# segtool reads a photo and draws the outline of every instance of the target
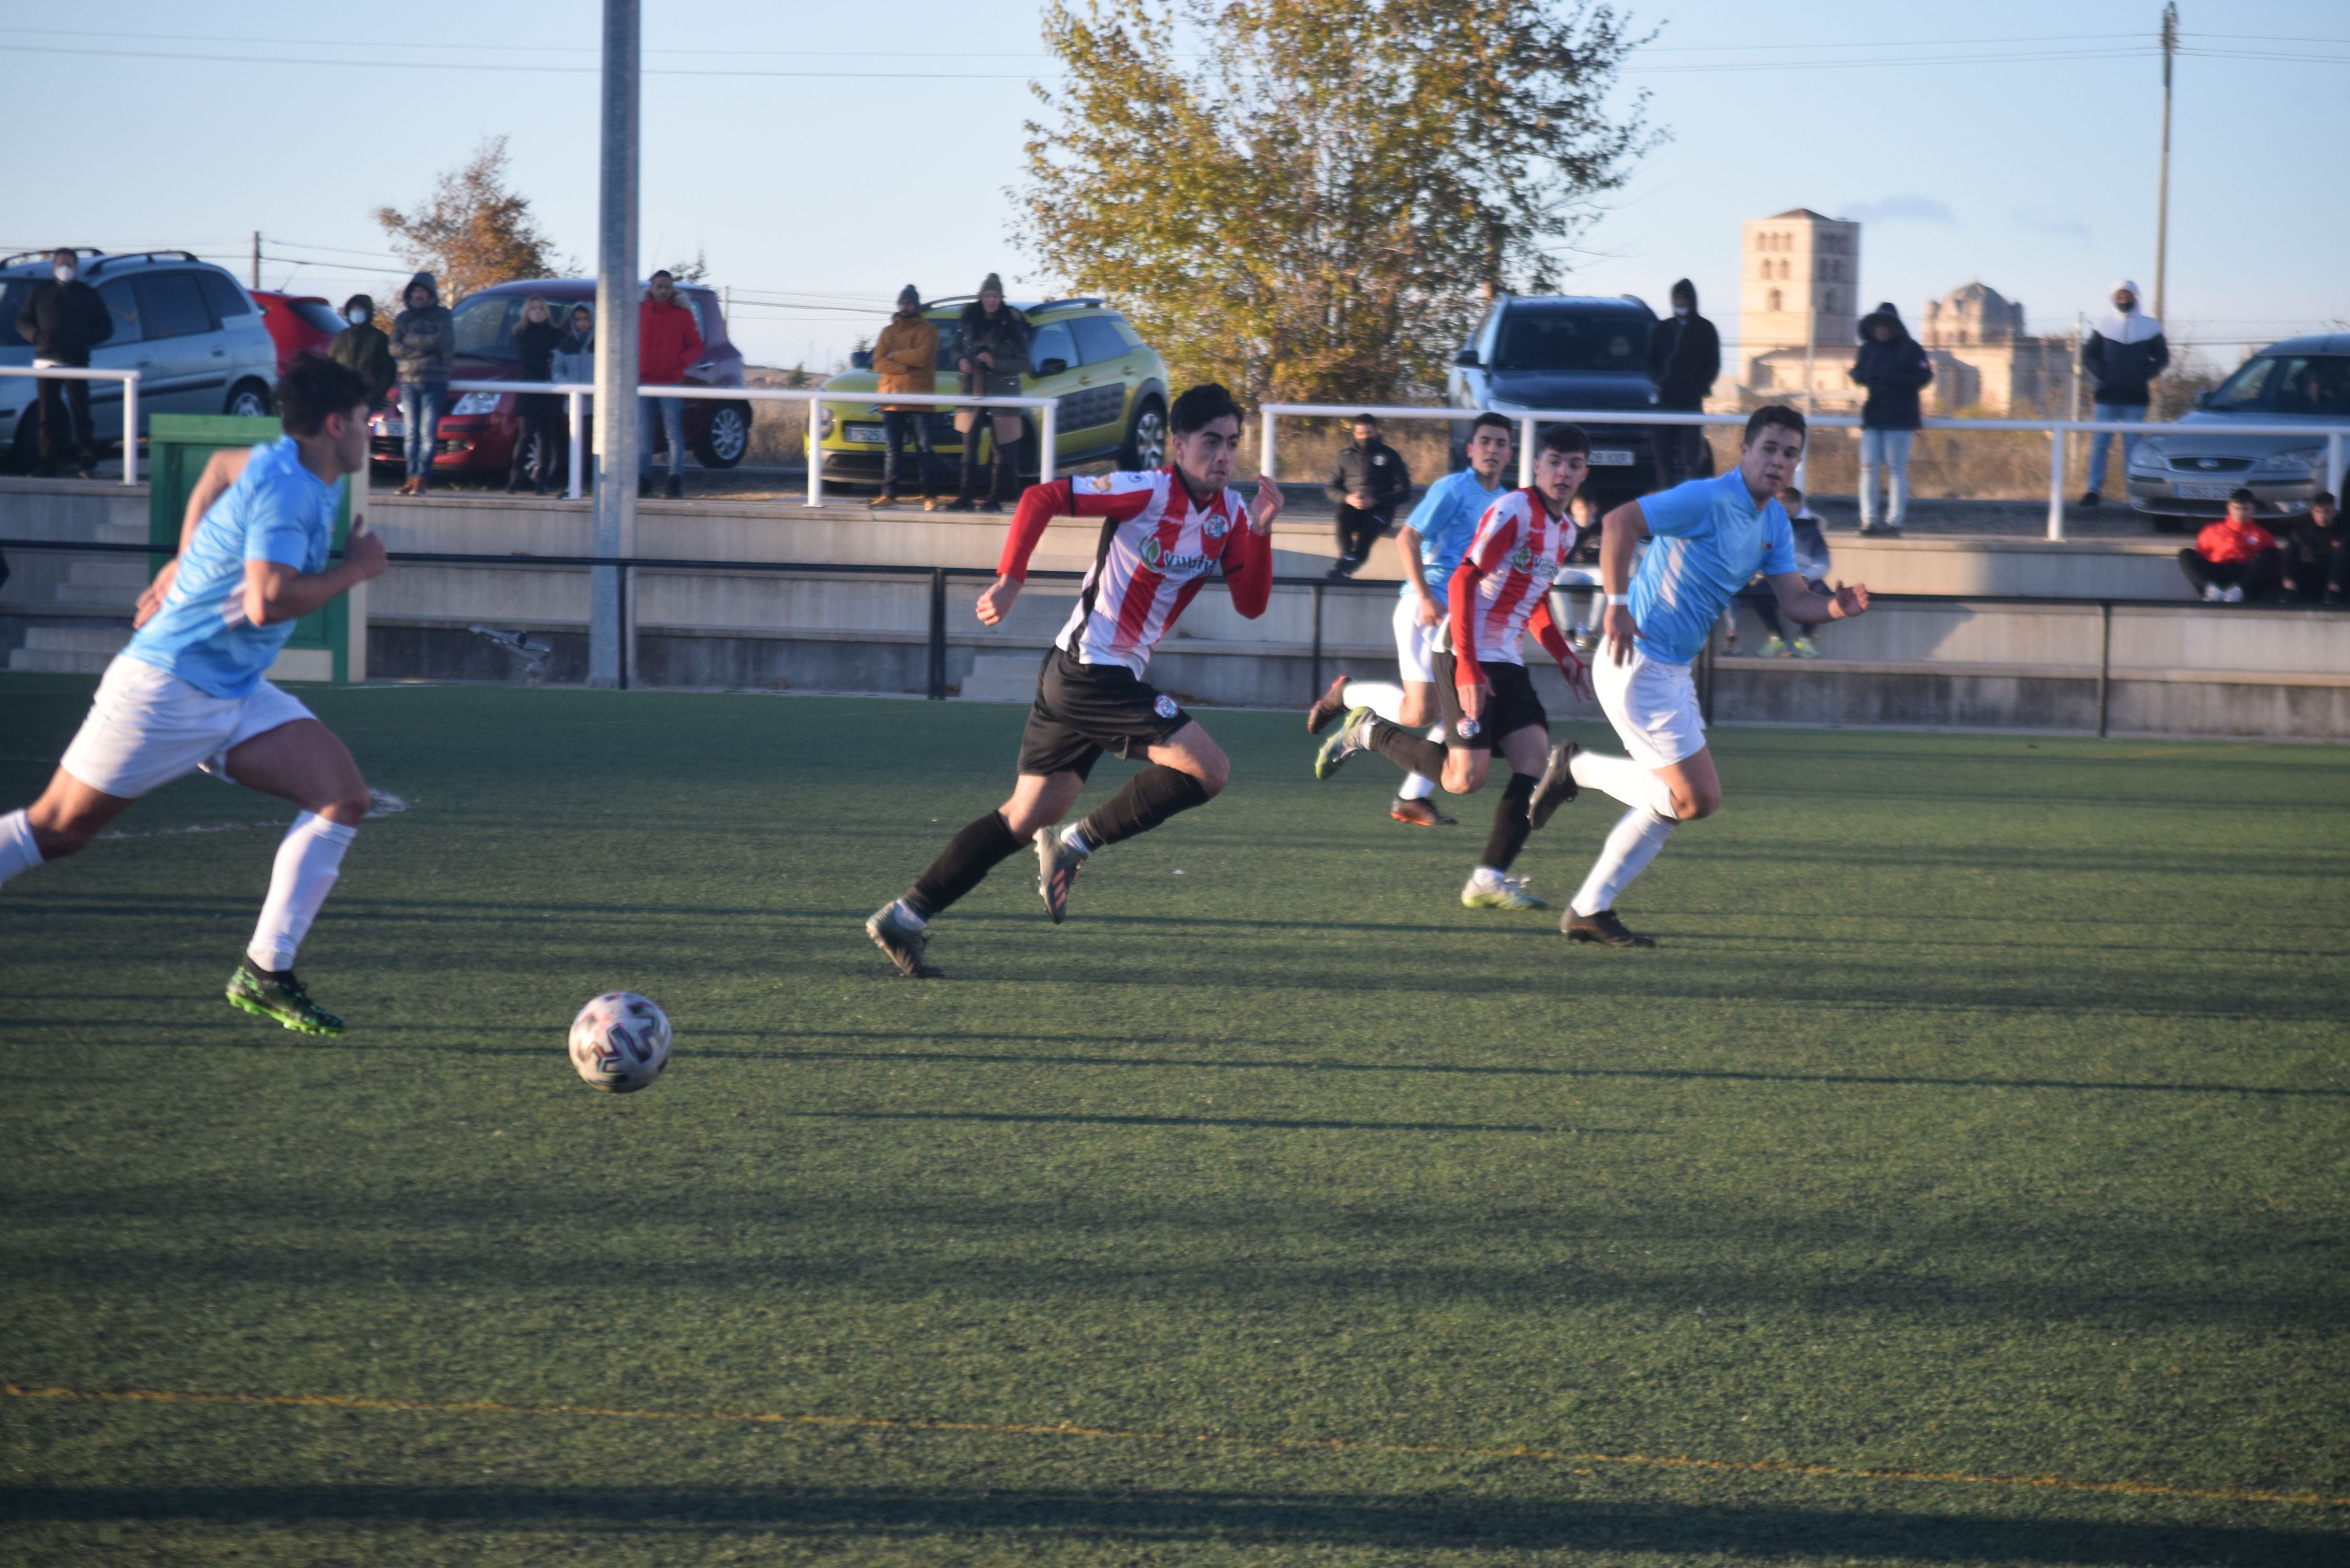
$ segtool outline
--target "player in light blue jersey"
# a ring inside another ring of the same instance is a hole
[[[328,564],[344,478],[368,461],[367,389],[354,370],[307,354],[289,367],[276,391],[285,438],[244,452],[215,453],[191,497],[178,556],[141,597],[136,633],[102,678],[90,712],[38,802],[0,817],[0,883],[40,863],[75,853],[139,797],[198,768],[300,807],[278,850],[269,891],[253,940],[226,988],[230,1003],[306,1033],[339,1034],[343,1022],[313,1004],[293,970],[296,949],[320,909],[371,797],[349,751],[300,702],[265,678],[299,618],[384,570],[386,553],[356,515],[343,561]]]
[[[1362,706],[1407,729],[1432,725],[1429,739],[1442,741],[1439,697],[1431,665],[1431,639],[1449,614],[1444,596],[1451,576],[1470,545],[1486,510],[1506,493],[1503,477],[1513,452],[1513,426],[1503,415],[1486,411],[1474,420],[1465,449],[1469,466],[1430,485],[1396,540],[1405,576],[1393,621],[1401,682],[1352,680],[1342,672],[1308,711],[1309,733],[1318,733],[1341,714]],[[1455,819],[1438,811],[1431,801],[1437,781],[1418,772],[1409,774],[1390,807],[1391,817],[1409,826],[1454,826]]]
[[[1601,568],[1606,602],[1603,653],[1592,669],[1596,695],[1629,756],[1600,756],[1566,742],[1555,747],[1528,811],[1537,827],[1581,786],[1598,788],[1628,806],[1561,922],[1569,940],[1623,947],[1653,946],[1653,939],[1629,931],[1613,911],[1616,898],[1651,861],[1677,825],[1708,816],[1721,805],[1721,784],[1706,742],[1690,666],[1731,598],[1761,571],[1787,618],[1810,623],[1856,617],[1869,606],[1865,585],[1821,592],[1801,576],[1788,517],[1776,497],[1789,483],[1804,448],[1805,422],[1792,408],[1769,405],[1749,418],[1739,468],[1716,478],[1692,481],[1613,509],[1605,519]],[[1652,541],[1634,570],[1634,551],[1642,539]]]

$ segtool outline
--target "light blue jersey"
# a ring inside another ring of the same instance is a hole
[[[1485,489],[1472,469],[1462,469],[1430,484],[1405,524],[1419,535],[1423,577],[1430,591],[1442,598],[1451,577],[1474,537],[1485,511],[1509,491],[1506,483]],[[1413,597],[1414,589],[1408,580],[1401,587],[1402,597]]]
[[[324,483],[302,465],[296,442],[290,436],[255,449],[239,478],[205,514],[193,534],[162,607],[123,649],[126,656],[163,670],[217,698],[236,699],[251,694],[294,630],[293,620],[256,627],[244,618],[244,563],[266,560],[313,576],[326,566],[342,483]]]
[[[1684,664],[1696,658],[1729,600],[1760,571],[1769,576],[1798,570],[1789,519],[1775,497],[1757,507],[1739,471],[1713,478],[1690,481],[1664,493],[1641,497],[1638,503],[1652,538],[1635,572],[1629,589],[1629,608],[1639,629],[1638,647],[1650,658]]]

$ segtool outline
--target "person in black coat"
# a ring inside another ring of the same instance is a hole
[[[1402,456],[1384,442],[1378,420],[1367,412],[1357,417],[1352,427],[1353,441],[1337,452],[1326,490],[1336,509],[1338,559],[1328,574],[1333,579],[1349,576],[1362,565],[1371,546],[1388,528],[1394,511],[1411,493],[1411,479]]]
[[[1661,323],[1649,341],[1647,369],[1657,389],[1659,409],[1677,412],[1699,412],[1721,370],[1720,338],[1713,323],[1697,313],[1698,297],[1693,283],[1686,277],[1671,286],[1672,317]],[[1703,426],[1657,426],[1655,441],[1661,487],[1668,488],[1701,474],[1705,445]]]
[[[28,294],[15,323],[18,335],[35,347],[34,367],[88,368],[90,349],[112,337],[112,317],[96,290],[78,279],[78,255],[69,248],[54,253],[52,280],[39,283]],[[39,472],[52,476],[69,461],[83,478],[94,477],[96,441],[87,380],[39,379]]]
[[[1859,532],[1865,535],[1899,536],[1908,494],[1907,472],[1912,439],[1922,422],[1921,390],[1932,381],[1932,367],[1923,348],[1909,336],[1894,304],[1882,303],[1858,324],[1859,352],[1848,374],[1869,393],[1862,410],[1863,435],[1860,458]],[[1885,471],[1887,492],[1885,524],[1875,523],[1878,471]]]
[[[536,494],[546,494],[556,473],[556,464],[562,453],[563,400],[554,393],[521,393],[516,400],[518,425],[509,467],[508,493],[521,490],[526,471],[531,476]],[[527,384],[554,382],[553,358],[566,339],[566,332],[555,322],[550,306],[543,296],[529,296],[514,335],[520,379]]]
[[[961,392],[974,396],[1018,396],[1021,374],[1028,364],[1030,328],[1024,314],[1005,303],[1000,276],[991,272],[983,281],[976,302],[965,307],[959,319],[957,353]],[[1001,511],[1003,501],[1015,496],[1024,425],[1019,410],[1001,409],[991,411],[995,452],[993,484],[982,510]],[[983,410],[964,407],[956,410],[953,422],[962,440],[959,495],[945,510],[971,512],[979,475],[978,452]]]

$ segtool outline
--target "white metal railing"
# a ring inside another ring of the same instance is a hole
[[[807,480],[806,505],[823,505],[821,405],[831,403],[875,404],[883,403],[939,407],[1035,410],[1038,413],[1041,483],[1054,479],[1057,428],[1057,401],[1055,398],[1030,396],[976,396],[932,393],[827,392],[819,389],[731,388],[681,384],[638,386],[638,398],[692,398],[707,400],[783,402],[796,401],[807,404]],[[560,394],[567,398],[569,448],[568,498],[582,497],[586,400],[597,390],[592,384],[468,380],[447,382],[448,390],[460,393]]]
[[[0,375],[65,380],[119,380],[123,382],[123,474],[121,483],[137,483],[138,452],[138,395],[140,374],[140,370],[73,367],[44,366],[40,367],[0,367]],[[19,418],[39,418],[37,400],[21,414]]]
[[[1928,418],[1924,429],[1965,431],[2037,431],[2050,437],[2051,456],[2046,537],[2056,543],[2064,539],[2067,444],[2061,437],[2075,433],[2141,436],[2170,433],[2217,434],[2323,439],[2326,447],[2326,489],[2339,497],[2344,486],[2345,453],[2350,451],[2350,425],[2264,425],[2237,422],[2194,424],[2083,421]],[[1518,423],[1520,484],[1532,484],[1536,422],[1645,426],[1743,426],[1750,415],[1608,410],[1523,410],[1513,408],[1493,410]],[[1262,472],[1274,473],[1276,418],[1285,416],[1346,418],[1368,412],[1380,420],[1416,419],[1467,422],[1483,410],[1471,409],[1320,404],[1262,404]],[[1863,421],[1856,416],[1817,415],[1806,421],[1810,428],[1860,429]],[[2123,471],[2126,484],[2127,457],[2124,455]]]

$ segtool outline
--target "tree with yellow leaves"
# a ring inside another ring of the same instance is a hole
[[[496,283],[556,275],[550,240],[537,229],[526,198],[506,188],[506,138],[486,138],[470,163],[442,174],[432,197],[407,213],[388,205],[378,209],[374,218],[390,237],[395,253],[411,267],[432,272],[440,280],[442,304],[453,305],[470,293]]]

